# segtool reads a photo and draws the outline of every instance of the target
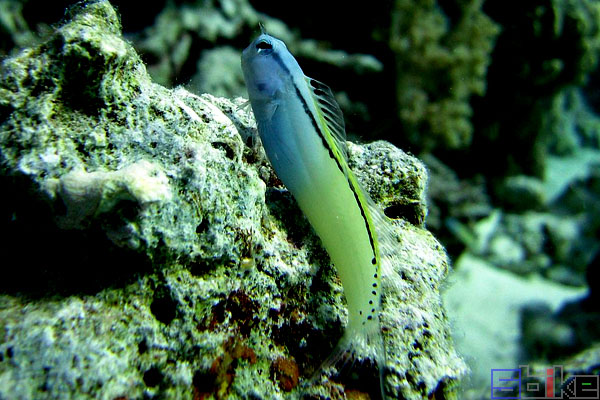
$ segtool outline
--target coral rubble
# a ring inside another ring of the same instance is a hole
[[[2,61],[0,88],[0,181],[3,185],[0,238],[6,246],[0,286],[0,397],[26,399],[209,398],[296,398],[301,394],[342,399],[345,391],[378,393],[376,374],[368,363],[358,367],[361,376],[369,377],[360,386],[346,378],[323,378],[309,385],[309,378],[338,340],[345,320],[343,291],[328,258],[292,198],[276,178],[259,146],[253,143],[254,124],[241,99],[231,100],[166,88],[152,81],[134,48],[122,38],[119,18],[108,1],[90,1],[73,6],[66,21],[36,47],[25,48]],[[384,335],[388,351],[387,391],[391,396],[417,399],[429,396],[453,398],[466,366],[453,349],[439,289],[449,269],[445,251],[424,227],[426,171],[419,161],[383,141],[364,146],[348,144],[351,163],[364,185],[395,220],[390,223],[398,244],[392,255],[400,261],[387,279],[383,320]]]

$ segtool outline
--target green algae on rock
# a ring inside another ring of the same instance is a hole
[[[472,95],[483,96],[486,86],[485,77],[495,39],[499,32],[498,26],[482,12],[483,0],[452,2],[396,0],[392,14],[392,22],[390,30],[390,46],[396,57],[397,79],[396,85],[397,111],[411,142],[425,150],[430,150],[437,146],[460,148],[470,145],[473,130],[471,121],[472,111],[469,101]]]
[[[2,61],[0,89],[0,181],[3,185],[1,239],[22,262],[4,268],[0,292],[0,397],[29,399],[204,398],[296,398],[305,393],[316,397],[343,398],[345,390],[373,391],[368,379],[359,387],[348,378],[322,379],[311,386],[306,382],[337,341],[346,317],[342,289],[328,258],[292,198],[275,177],[260,147],[250,145],[255,126],[252,117],[243,108],[244,99],[229,100],[190,93],[183,89],[169,90],[152,82],[135,50],[121,36],[118,16],[107,1],[91,1],[74,6],[67,21],[37,47],[27,48]],[[415,400],[426,396],[455,397],[456,383],[465,372],[464,364],[454,351],[439,291],[449,267],[445,251],[424,227],[426,170],[418,160],[382,141],[366,146],[350,145],[350,163],[377,203],[394,210],[393,232],[397,238],[396,269],[386,284],[383,318],[389,362],[386,382],[389,394]],[[376,376],[367,363],[358,371],[362,377]]]

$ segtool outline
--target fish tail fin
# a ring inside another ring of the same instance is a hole
[[[348,326],[344,334],[328,357],[322,362],[309,381],[314,384],[318,382],[321,377],[325,376],[330,378],[335,377],[339,377],[347,374],[358,364],[373,364],[377,367],[382,400],[386,400],[385,389],[384,383],[385,379],[386,358],[385,345],[379,322],[371,325],[370,329],[364,329],[364,327],[355,328]]]

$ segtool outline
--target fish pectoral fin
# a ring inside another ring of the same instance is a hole
[[[266,113],[265,111],[266,116],[270,121],[278,108],[278,104],[276,101],[272,101],[268,103],[266,107]]]
[[[269,124],[278,108],[279,104],[275,101],[271,101],[263,106],[260,113],[254,112],[257,124],[260,127],[261,124]]]
[[[246,100],[237,106],[238,111],[239,110],[247,111],[251,110],[251,104],[250,100]]]

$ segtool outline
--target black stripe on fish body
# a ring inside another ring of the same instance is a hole
[[[335,156],[331,147],[327,141],[315,117],[311,112],[296,83],[292,78],[292,82],[296,94],[302,105],[304,111],[309,118],[313,127],[321,139],[323,145],[327,150],[331,158],[335,161],[337,166],[341,173],[346,174],[340,160]],[[351,190],[354,195],[357,204],[360,210],[369,238],[371,248],[375,259],[377,258],[373,236],[363,205],[360,200],[357,192],[358,188],[355,188],[350,179],[348,179],[348,183]],[[281,58],[278,54],[273,54],[273,58],[284,71],[291,77],[290,71]],[[317,85],[316,81],[311,80],[311,85]]]

